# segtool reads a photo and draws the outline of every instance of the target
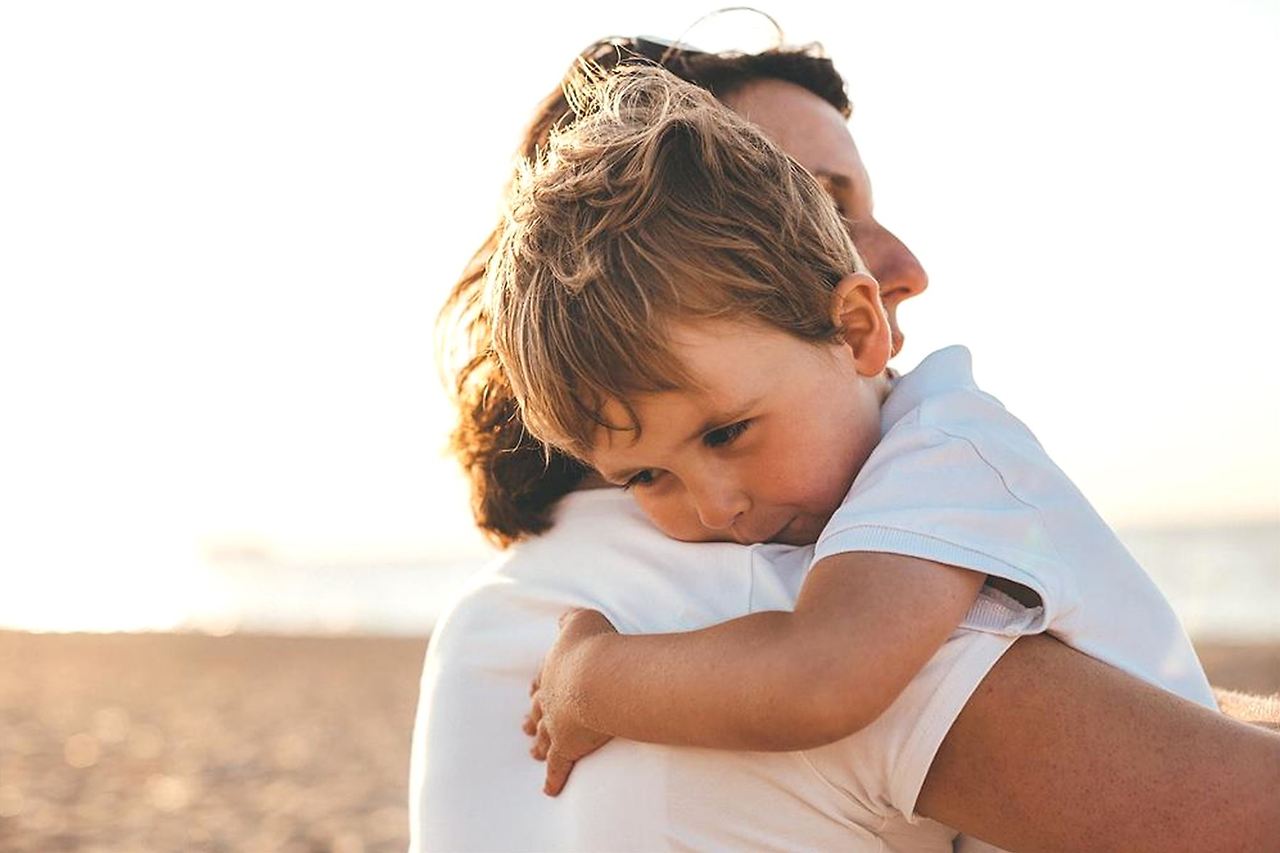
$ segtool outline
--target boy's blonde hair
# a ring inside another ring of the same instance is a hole
[[[487,269],[486,297],[495,348],[520,404],[526,426],[539,440],[586,459],[600,428],[640,430],[627,401],[633,395],[690,387],[690,376],[669,345],[669,324],[699,318],[755,320],[816,343],[840,339],[830,314],[831,289],[841,278],[864,269],[832,200],[813,177],[748,123],[701,89],[654,65],[625,65],[604,73],[586,66],[567,93],[578,119],[553,133],[546,151],[521,165],[509,196],[501,238]],[[605,422],[600,411],[612,399],[627,409],[631,424]]]

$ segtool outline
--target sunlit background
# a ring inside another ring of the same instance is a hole
[[[491,554],[471,526],[464,483],[442,451],[451,415],[433,365],[432,320],[445,291],[489,227],[523,122],[581,47],[605,34],[678,36],[705,8],[684,3],[518,5],[127,3],[5,4],[0,26],[0,626],[42,630],[369,631],[425,634],[446,593]],[[959,341],[973,349],[978,380],[1027,422],[1145,563],[1196,635],[1280,638],[1280,336],[1275,332],[1280,191],[1280,5],[1270,2],[790,2],[773,8],[792,43],[821,40],[851,83],[854,133],[874,177],[878,217],[910,244],[932,275],[930,292],[902,309],[905,370],[938,347]],[[736,14],[693,29],[688,41],[707,47],[763,47],[769,34],[760,19]]]

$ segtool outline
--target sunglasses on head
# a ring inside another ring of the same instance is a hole
[[[705,52],[654,37],[639,36],[635,37],[610,37],[596,42],[582,52],[581,56],[605,68],[609,68],[635,60],[646,60],[664,67],[692,56],[704,56]]]
[[[773,48],[780,47],[784,40],[783,29],[776,19],[762,10],[747,6],[734,6],[714,10],[700,17],[687,27],[674,42],[655,36],[611,37],[602,39],[585,50],[581,55],[605,67],[611,67],[631,59],[642,59],[664,66],[692,57],[705,56],[708,52],[687,46],[684,41],[685,36],[706,22],[736,13],[748,13],[763,19],[774,31]]]

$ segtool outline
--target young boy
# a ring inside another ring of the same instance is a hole
[[[670,744],[753,750],[797,750],[841,739],[868,724],[887,707],[957,626],[1016,633],[1048,630],[1083,651],[1211,708],[1214,700],[1188,639],[1157,589],[1021,423],[974,385],[963,348],[940,350],[903,378],[889,372],[890,334],[875,282],[865,272],[835,207],[812,177],[712,97],[656,68],[631,66],[586,83],[575,93],[577,120],[559,133],[536,163],[526,164],[510,199],[507,226],[488,273],[487,297],[495,345],[532,433],[591,464],[606,481],[629,488],[653,523],[675,539],[816,544],[813,565],[792,612],[758,613],[685,635],[621,636],[594,610],[566,613],[559,639],[544,663],[525,730],[537,736],[533,754],[548,761],[547,791],[558,793],[574,762],[614,736]]]

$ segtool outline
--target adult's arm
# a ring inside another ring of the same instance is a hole
[[[932,764],[916,806],[919,813],[1010,850],[1269,850],[1280,837],[1280,735],[1235,721],[1159,689],[1041,635],[1019,639],[986,676],[952,726]]]

